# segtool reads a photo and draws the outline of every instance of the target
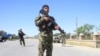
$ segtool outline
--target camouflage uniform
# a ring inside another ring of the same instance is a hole
[[[38,45],[39,50],[39,54],[37,55],[42,56],[44,55],[44,51],[46,50],[46,56],[52,56],[52,52],[53,44],[53,32],[52,31],[54,27],[53,26],[47,27],[44,29],[41,28],[41,26],[44,20],[43,18],[45,17],[41,16],[43,17],[39,16],[38,16],[35,21],[36,24],[39,28],[40,33],[39,42],[39,47]],[[51,17],[52,19],[54,18],[52,17]],[[46,22],[45,25],[47,25]]]
[[[22,42],[24,47],[25,45],[24,37],[22,36],[26,35],[21,31],[19,30],[18,34],[20,41],[20,45],[22,45]]]

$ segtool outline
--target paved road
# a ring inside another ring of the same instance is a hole
[[[23,47],[19,45],[19,41],[18,40],[14,41],[9,41],[1,43],[3,42],[0,42],[0,56],[38,56],[38,48],[37,50],[38,46],[38,41],[33,39],[34,40],[29,39],[24,41],[26,42],[26,47]],[[61,44],[59,44],[55,43],[53,47],[54,47],[53,50],[53,56],[100,56],[100,49],[92,48],[88,47],[84,47],[76,46],[66,45],[66,47],[62,47]]]

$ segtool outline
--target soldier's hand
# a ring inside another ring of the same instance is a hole
[[[44,24],[42,27],[43,29],[47,27],[45,26]]]
[[[55,29],[58,30],[59,30],[60,27],[59,26],[55,26]]]
[[[49,21],[49,18],[48,17],[44,17],[45,22],[46,21]]]

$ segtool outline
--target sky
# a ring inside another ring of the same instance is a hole
[[[3,30],[7,32],[7,33],[16,34],[17,34],[19,29],[23,29],[23,32],[29,36],[33,36],[38,34],[39,33],[38,29],[35,25],[35,19],[39,14],[39,12],[43,5],[45,4],[49,5],[50,9],[49,15],[53,16],[54,17],[56,21],[62,29],[64,29],[68,34],[68,32],[72,33],[76,28],[76,19],[77,17],[77,21],[78,27],[85,24],[89,24],[93,25],[98,26],[100,25],[100,0],[0,0],[0,30]],[[53,32],[58,32],[57,30]]]

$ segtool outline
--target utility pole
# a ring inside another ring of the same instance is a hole
[[[76,31],[77,29],[78,24],[77,21],[77,15],[76,18],[76,24],[75,22],[76,26]]]
[[[77,20],[78,20],[76,15],[75,25],[76,23],[76,38],[78,38],[77,30],[78,26],[78,24]]]

